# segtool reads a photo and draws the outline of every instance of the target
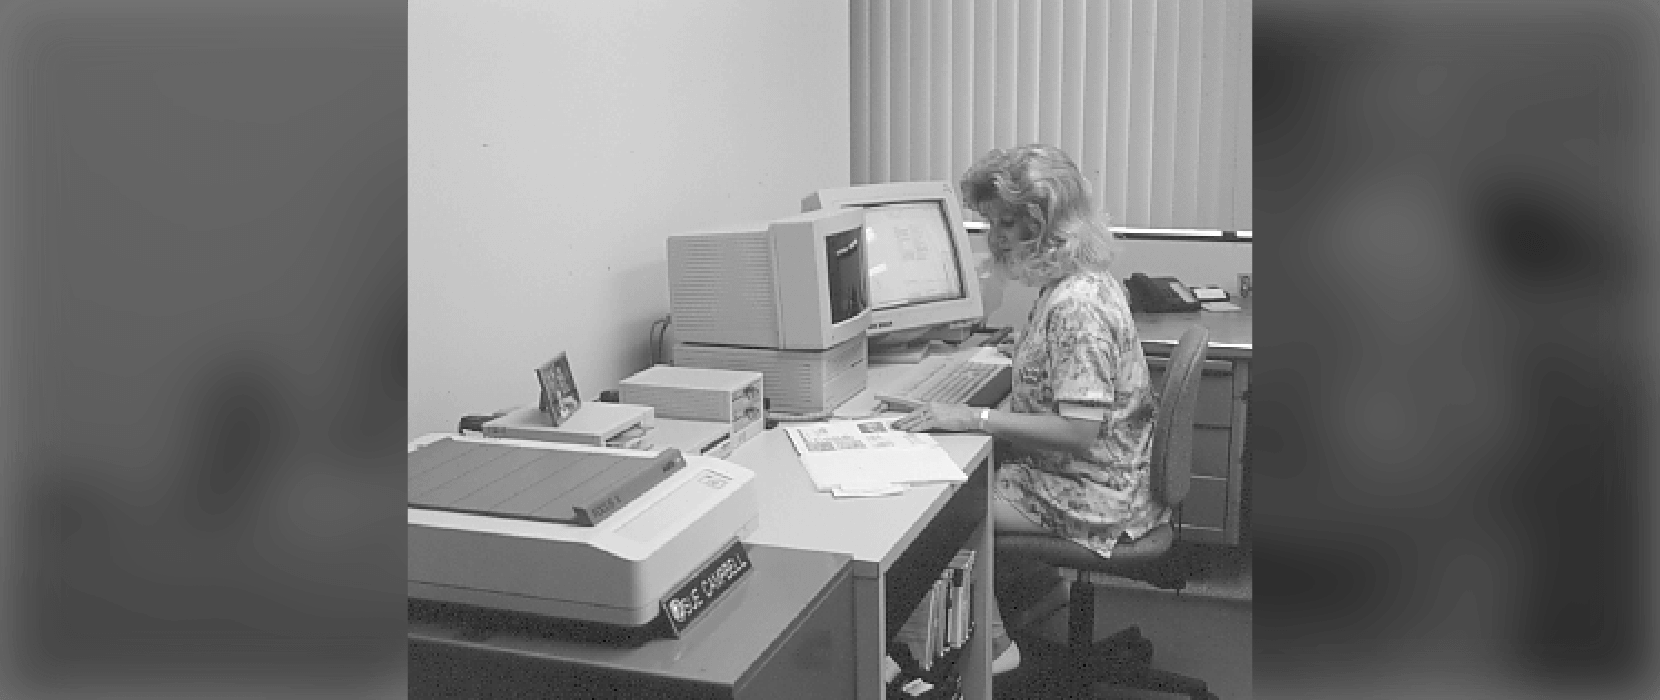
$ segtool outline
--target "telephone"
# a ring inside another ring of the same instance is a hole
[[[1200,310],[1200,302],[1189,288],[1174,277],[1161,277],[1151,278],[1142,273],[1133,273],[1125,282],[1132,311],[1144,313],[1195,312]]]

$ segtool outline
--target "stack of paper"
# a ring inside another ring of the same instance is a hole
[[[840,490],[854,492],[891,484],[962,483],[968,477],[945,450],[929,435],[898,430],[891,427],[889,418],[827,422],[784,427],[785,431],[818,491]]]

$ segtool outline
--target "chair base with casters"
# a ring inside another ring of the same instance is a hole
[[[1070,540],[1044,535],[1008,535],[996,537],[999,557],[1028,558],[1059,568],[1063,577],[1073,579],[1068,606],[1068,643],[1063,649],[1031,640],[1021,640],[1023,659],[1034,659],[1033,675],[1054,675],[1042,692],[1047,697],[1088,697],[1089,687],[1100,682],[1119,687],[1186,695],[1197,700],[1215,700],[1204,681],[1152,667],[1152,645],[1134,625],[1097,641],[1094,637],[1095,596],[1096,586],[1113,578],[1129,578],[1179,592],[1185,585],[1185,575],[1165,556],[1175,540],[1172,526],[1163,524],[1140,539],[1115,546],[1113,557],[1106,559]],[[1022,616],[1033,621],[1047,618],[1058,606],[1031,611]]]

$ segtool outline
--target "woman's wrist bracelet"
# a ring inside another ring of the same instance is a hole
[[[978,430],[981,432],[988,432],[988,428],[991,411],[989,408],[981,408],[979,415],[979,421]]]

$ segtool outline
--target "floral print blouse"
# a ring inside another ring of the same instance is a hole
[[[1043,527],[1107,557],[1122,535],[1133,541],[1169,519],[1169,509],[1153,499],[1148,468],[1156,399],[1122,283],[1106,272],[1085,272],[1066,277],[1041,294],[1015,347],[1010,408],[1013,412],[1058,414],[1060,401],[1104,408],[1105,417],[1087,460],[1062,452],[1034,449],[999,440],[998,494]]]

